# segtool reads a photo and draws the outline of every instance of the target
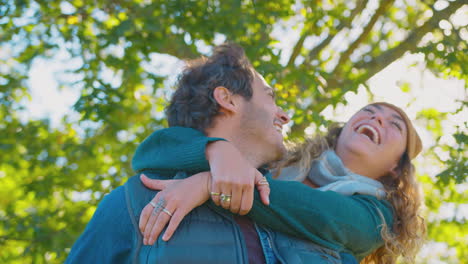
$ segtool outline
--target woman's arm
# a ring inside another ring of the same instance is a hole
[[[208,143],[218,141],[225,141],[221,138],[206,137],[202,132],[194,129],[182,127],[172,127],[170,128],[162,129],[154,132],[139,145],[132,160],[132,168],[137,172],[142,172],[148,169],[156,169],[160,172],[167,173],[176,173],[180,171],[184,171],[188,173],[196,173],[209,170],[209,164],[205,156],[205,150]]]
[[[309,240],[328,247],[339,250],[346,249],[351,251],[360,258],[364,257],[382,245],[383,241],[380,232],[384,220],[391,228],[393,221],[393,214],[391,206],[388,202],[366,195],[357,195],[347,196],[331,191],[324,192],[307,186],[299,182],[274,180],[269,178],[271,192],[270,197],[270,206],[264,206],[255,199],[253,208],[247,216],[259,223],[281,232]]]

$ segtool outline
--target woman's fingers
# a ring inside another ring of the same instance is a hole
[[[140,216],[139,221],[139,228],[141,233],[144,234],[145,228],[148,222],[152,212],[154,208],[151,204],[147,204],[144,208]],[[153,200],[152,203],[154,203]]]
[[[150,238],[151,232],[158,218],[163,207],[165,202],[164,199],[159,199],[159,195],[155,195],[157,196],[152,200],[150,206],[153,206],[153,209],[147,222],[145,227],[144,228],[143,237],[144,235],[143,243],[146,245],[150,245]]]
[[[180,223],[188,212],[184,212],[184,210],[178,209],[176,209],[171,218],[168,226],[162,238],[164,242],[165,241],[168,241],[172,236],[178,227]]]
[[[154,244],[164,228],[169,224],[167,233],[166,241],[171,237],[184,217],[196,207],[206,202],[209,198],[210,174],[207,172],[196,174],[184,180],[155,180],[149,179],[145,176],[141,177],[142,182],[150,188],[162,189],[149,204],[145,206],[140,217],[139,227],[143,234],[143,242],[146,246]]]
[[[231,195],[230,184],[226,182],[222,181],[219,181],[215,178],[213,178],[213,183],[219,191],[219,206],[223,207],[224,209],[228,210],[230,209]]]
[[[224,209],[229,210],[230,210],[231,201],[231,197],[232,197],[231,193],[226,190],[227,191],[222,191],[222,193],[220,195],[220,204]]]
[[[210,196],[213,201],[216,205],[220,206],[220,199],[221,189],[220,189],[218,184],[213,180],[211,186]]]
[[[164,206],[166,207],[162,207],[159,213],[155,223],[152,228],[150,232],[148,241],[149,245],[153,245],[156,240],[157,239],[164,228],[171,219],[173,215],[173,211],[174,209],[169,205]]]
[[[243,202],[246,199],[251,199],[250,203],[254,202],[253,201],[253,178],[251,178],[252,183],[245,182],[239,181],[229,182],[213,178],[211,188],[210,194],[211,198],[215,204],[222,207],[227,210],[230,210],[232,213],[239,214],[241,210],[244,211],[248,208],[249,201]]]
[[[244,157],[235,146],[228,142],[220,141],[209,143],[206,151],[207,159],[209,160],[212,176],[212,181],[210,195],[216,205],[221,206],[225,209],[229,210],[234,213],[239,213],[243,205],[244,195],[249,188],[253,192],[254,180],[254,172],[256,171]]]
[[[162,180],[152,179],[148,178],[145,174],[141,174],[140,177],[140,179],[145,186],[150,189],[157,190],[164,190],[167,186],[173,182],[175,181],[173,180]]]
[[[243,192],[240,210],[239,213],[240,215],[244,215],[248,213],[251,209],[253,205],[253,188],[248,188]]]
[[[151,202],[144,207],[140,216],[139,221],[139,226],[140,232],[144,234],[149,221],[151,219],[152,215],[152,214],[156,214],[158,212],[153,212],[158,199],[157,198],[156,199],[157,195]],[[157,190],[161,190],[165,189],[167,184],[165,180],[157,180],[148,178],[145,174],[141,174],[140,179],[145,186],[149,188]],[[153,223],[155,217],[153,215],[152,221]]]
[[[236,185],[232,185],[231,193],[231,197],[229,209],[232,213],[237,214],[239,213],[241,205],[241,200],[243,199],[243,195],[245,194],[242,189],[243,186],[242,186],[235,184]]]
[[[266,178],[259,172],[255,175],[255,184],[258,191],[259,191],[262,202],[266,205],[269,205],[270,201],[269,200],[270,189],[269,184]]]
[[[268,205],[270,204],[269,196],[270,192],[270,187],[267,185],[261,185],[263,186],[258,186],[257,189],[259,190],[261,199],[263,203],[263,204]]]

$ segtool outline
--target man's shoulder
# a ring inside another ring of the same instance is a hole
[[[105,204],[103,205],[108,205],[116,203],[120,203],[118,204],[123,205],[122,203],[125,203],[125,194],[129,184],[134,185],[139,179],[138,175],[133,175],[135,176],[130,177],[125,183],[117,187],[110,192],[106,194],[100,203],[100,205]]]
[[[128,263],[130,260],[132,249],[135,239],[136,230],[127,209],[125,194],[125,186],[121,185],[104,196],[86,227],[84,231],[75,243],[65,263]]]
[[[128,210],[129,201],[128,194],[130,186],[138,186],[140,181],[138,175],[134,175],[128,179],[126,183],[117,187],[113,190],[104,196],[102,200],[99,204],[94,216],[103,219],[111,217],[123,217],[128,218],[129,211]]]
[[[126,213],[125,193],[124,186],[122,185],[116,188],[109,193],[105,195],[101,202],[99,204],[97,208],[95,213],[95,217],[115,217],[115,215],[121,215]]]
[[[126,207],[131,217],[135,218],[139,218],[139,216],[144,207],[151,201],[158,192],[158,191],[150,189],[144,186],[140,179],[140,173],[129,178],[127,182],[122,186],[122,193],[125,204],[126,202]],[[155,179],[170,179],[171,177],[155,171],[150,170],[148,171],[144,171],[144,174],[150,178]]]

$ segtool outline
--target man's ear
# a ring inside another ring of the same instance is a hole
[[[213,96],[216,101],[219,105],[220,107],[220,111],[225,113],[236,112],[237,110],[237,105],[235,96],[225,87],[221,86],[219,86],[215,88],[213,92]]]

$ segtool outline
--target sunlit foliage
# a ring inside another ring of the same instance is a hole
[[[90,1],[86,0],[57,1],[1,0],[0,8],[0,263],[63,263],[71,246],[90,218],[103,195],[122,183],[133,174],[129,163],[137,144],[153,131],[166,126],[163,111],[172,90],[168,77],[174,73],[164,70],[163,59],[186,59],[209,54],[211,47],[224,41],[232,41],[242,45],[255,66],[278,91],[278,102],[294,116],[289,139],[301,138],[308,124],[325,124],[329,121],[319,114],[327,106],[347,103],[343,95],[355,91],[381,70],[407,53],[424,53],[426,67],[439,77],[468,80],[467,24],[453,23],[453,14],[468,12],[466,1],[381,0],[377,1],[277,0],[273,1],[233,0],[155,0]],[[440,207],[450,204],[455,210],[467,202],[467,121],[450,135],[443,135],[442,125],[447,116],[456,113],[443,113],[427,108],[418,115],[418,122],[427,128],[436,140],[424,155],[432,164],[440,169],[438,175],[420,175],[427,198],[427,215],[436,215]],[[73,107],[73,114],[66,115],[58,126],[51,126],[49,121],[24,118],[24,108],[30,98],[28,74],[32,63],[39,58],[55,58],[59,56],[68,62],[59,79],[60,86],[79,91],[80,95]],[[443,242],[456,249],[456,256],[451,261],[468,259],[468,232],[465,218],[429,217],[429,240]],[[466,110],[466,97],[464,102],[457,102],[460,111]],[[412,88],[403,85],[401,90],[408,91]],[[440,141],[445,136],[453,139]],[[281,45],[291,45],[287,50]]]

